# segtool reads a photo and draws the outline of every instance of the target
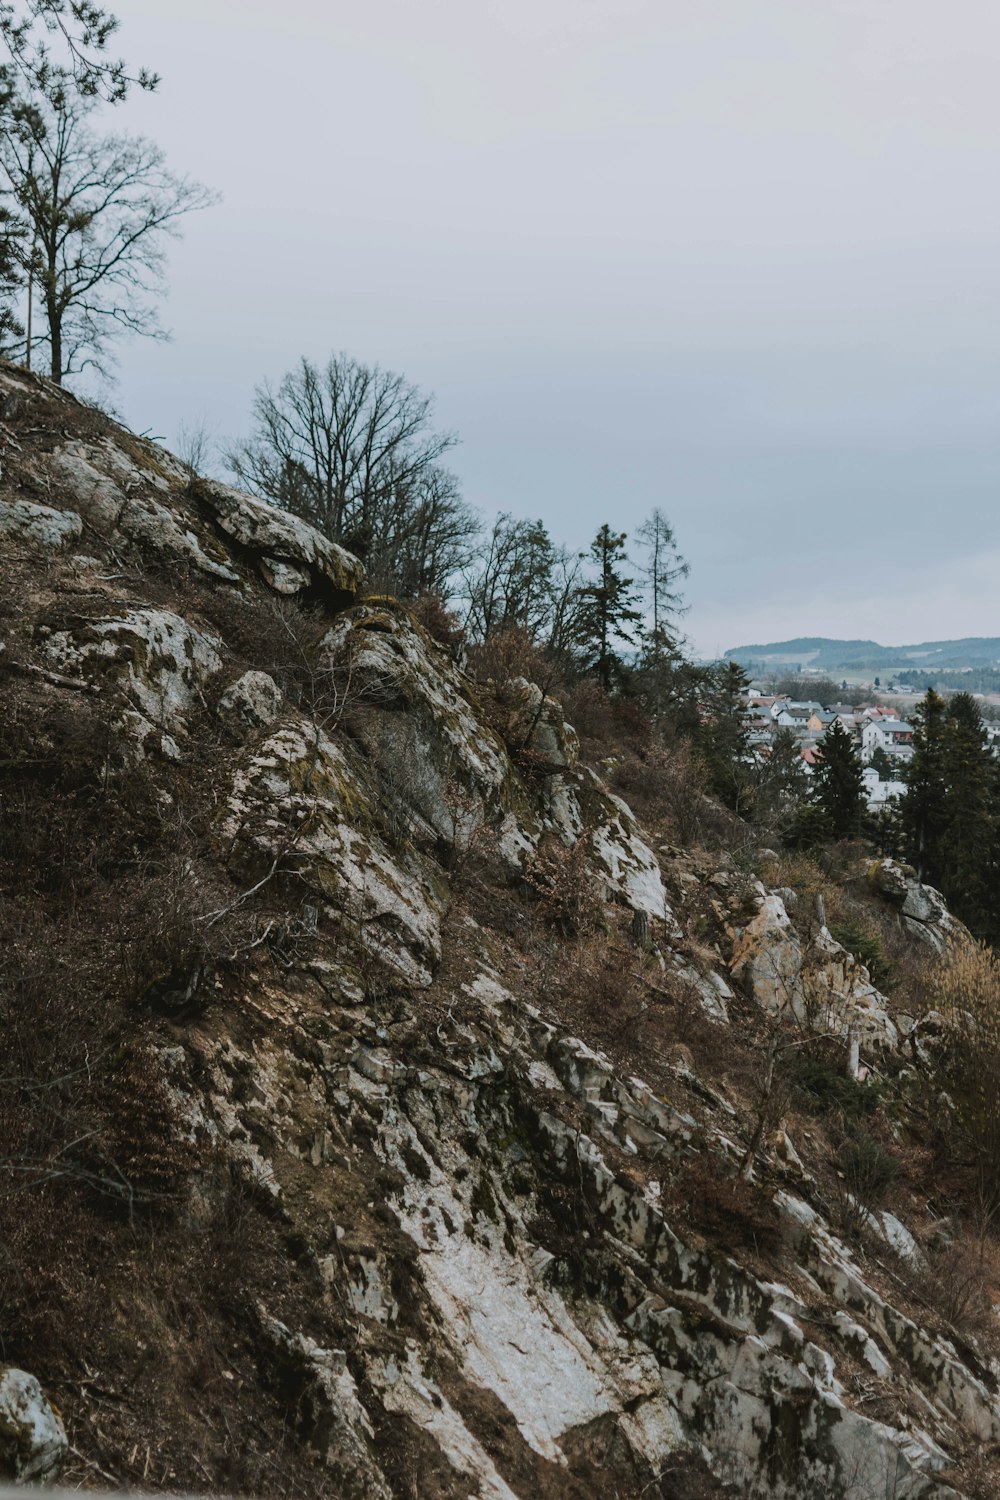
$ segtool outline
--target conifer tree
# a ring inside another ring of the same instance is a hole
[[[615,674],[620,672],[623,663],[615,648],[618,643],[635,644],[636,628],[643,618],[637,606],[638,596],[633,579],[624,576],[621,570],[628,560],[625,547],[626,533],[613,533],[606,522],[600,529],[590,548],[590,558],[598,571],[594,582],[579,587],[574,624],[575,641],[585,654],[587,670],[594,672],[605,691],[610,691]]]
[[[947,786],[946,710],[944,700],[931,688],[913,713],[914,733],[914,754],[902,773],[906,788],[900,807],[904,857],[916,867],[918,879],[937,886],[941,879],[941,844],[947,816]]]
[[[866,805],[863,774],[859,756],[851,737],[839,721],[835,720],[820,743],[821,758],[814,771],[813,797],[825,814],[835,837],[840,838],[857,837],[861,831]]]
[[[677,650],[676,620],[685,610],[678,583],[689,574],[689,566],[678,550],[672,525],[660,509],[656,507],[636,535],[645,549],[646,561],[641,571],[646,583],[651,610],[651,626],[645,646],[645,655],[649,658],[675,655]]]
[[[994,939],[1000,925],[996,914],[997,872],[998,792],[997,764],[989,750],[978,704],[970,694],[958,693],[948,703],[945,731],[948,781],[939,849],[939,878],[942,889],[963,919],[981,937]]]
[[[700,757],[708,772],[711,789],[723,802],[741,815],[748,815],[753,811],[754,793],[754,771],[749,742],[749,729],[744,692],[749,680],[742,667],[734,661],[724,661],[702,670],[698,696],[699,723],[694,737]]]

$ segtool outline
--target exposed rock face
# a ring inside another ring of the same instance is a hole
[[[365,789],[355,778],[341,750],[312,725],[301,720],[281,728],[271,735],[236,772],[219,832],[233,869],[251,882],[282,869],[293,872],[342,930],[350,928],[359,950],[389,964],[417,985],[429,985],[433,967],[440,957],[440,918],[445,899],[443,884],[414,858],[397,859],[375,831],[375,810]],[[342,977],[347,980],[352,968],[345,964]]]
[[[56,510],[51,507],[24,501],[16,501],[12,503],[0,502],[0,537],[10,536],[27,540],[35,543],[42,548],[55,551],[78,539],[82,532],[82,519],[75,513]]]
[[[44,1484],[57,1478],[67,1452],[68,1442],[61,1418],[44,1393],[36,1378],[24,1371],[7,1366],[0,1368],[0,1475],[21,1484]]]
[[[512,684],[510,744],[488,726],[473,684],[397,603],[355,600],[361,564],[306,525],[228,487],[191,479],[180,464],[125,434],[89,435],[32,456],[28,477],[99,555],[74,563],[22,532],[0,537],[40,579],[15,642],[23,677],[51,704],[98,700],[123,750],[101,770],[113,783],[138,741],[164,775],[180,828],[197,790],[207,832],[181,873],[196,936],[234,911],[249,919],[188,981],[183,1007],[146,1027],[177,1132],[194,1157],[183,1187],[161,1205],[211,1272],[212,1373],[185,1369],[184,1412],[214,1436],[212,1486],[225,1489],[226,1417],[259,1392],[267,1449],[301,1448],[316,1486],[347,1497],[517,1500],[652,1496],[684,1470],[781,1500],[955,1497],[962,1456],[1000,1439],[997,1371],[972,1338],[961,1347],[916,1320],[832,1227],[830,1205],[792,1128],[767,1128],[744,1172],[754,1119],[723,1077],[700,1076],[688,1047],[630,1052],[620,1038],[635,1021],[613,984],[566,1020],[550,1002],[552,933],[520,949],[517,929],[531,919],[530,862],[554,848],[599,899],[606,973],[633,982],[645,1008],[679,1003],[673,986],[695,992],[721,1055],[755,1006],[803,1031],[856,1040],[873,1066],[899,1042],[888,1004],[856,957],[759,884],[744,901],[734,867],[679,880],[672,890],[704,890],[719,919],[717,944],[696,946],[672,915],[659,862],[630,808],[579,762],[575,736],[539,687]],[[329,614],[306,689],[285,691],[226,638],[231,599],[302,596]],[[18,1373],[9,1402],[27,1401],[21,1479],[54,1473],[62,1426],[29,1378]],[[226,1255],[243,1222],[227,1215],[230,1202],[265,1226],[274,1259],[249,1292]],[[879,874],[905,920],[940,935],[951,921],[911,876]],[[922,1254],[904,1215],[858,1208],[876,1238],[906,1261]],[[162,1310],[142,1330],[151,1352],[120,1378],[149,1393],[166,1335]],[[684,1210],[714,1189],[722,1194],[722,1230],[699,1231]],[[226,1390],[240,1340],[252,1340],[249,1385]],[[741,1191],[754,1194],[754,1236],[740,1240]],[[140,565],[150,561],[158,590],[151,605]],[[730,925],[731,973],[720,952]],[[630,939],[632,913],[649,942]],[[146,1281],[129,1314],[143,1316]]]
[[[62,672],[77,675],[92,682],[107,681],[123,704],[122,723],[129,737],[145,750],[156,740],[162,753],[176,759],[179,753],[176,736],[186,733],[186,713],[202,699],[205,686],[221,666],[218,640],[203,634],[170,610],[134,609],[117,618],[89,621],[76,628],[49,635],[45,648],[46,657]]]
[[[790,1017],[807,1030],[830,1031],[845,1037],[853,1033],[869,1046],[896,1047],[898,1031],[888,1012],[888,1002],[871,983],[867,968],[833,939],[827,927],[821,926],[808,944],[802,942],[777,891],[767,892],[759,885],[758,910],[746,927],[736,935],[731,971],[761,1008],[774,1017]]]
[[[579,755],[579,745],[575,730],[564,721],[561,707],[556,700],[545,695],[541,687],[520,677],[511,681],[504,690],[503,699],[510,711],[509,732],[512,743],[529,750],[548,768],[556,770],[571,769],[576,765]]]
[[[263,672],[251,670],[245,673],[229,686],[220,696],[217,707],[219,717],[234,726],[244,729],[264,727],[279,717],[283,709],[284,701],[281,691],[270,675]]]
[[[875,890],[900,912],[902,923],[911,935],[940,954],[952,944],[969,938],[967,929],[951,915],[941,893],[917,880],[916,871],[889,858],[872,861],[868,871],[869,881]]]
[[[358,559],[298,518],[218,482],[198,479],[191,486],[191,494],[210,514],[225,538],[257,555],[261,576],[280,594],[297,594],[311,585],[326,585],[328,591],[348,599],[354,596],[364,578],[364,570]]]

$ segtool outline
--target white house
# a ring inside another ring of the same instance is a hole
[[[867,766],[863,771],[866,798],[869,809],[884,806],[888,801],[903,797],[906,789],[903,782],[896,780],[881,781],[875,767]]]
[[[862,761],[869,762],[877,749],[881,749],[892,758],[904,761],[911,758],[913,751],[913,730],[911,725],[897,719],[888,718],[866,722],[862,728]]]

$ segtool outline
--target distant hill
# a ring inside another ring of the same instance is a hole
[[[833,672],[867,670],[898,670],[905,667],[931,669],[958,669],[1000,665],[1000,637],[987,638],[975,637],[887,647],[871,640],[841,640],[819,637],[801,637],[784,641],[740,646],[726,650],[725,657],[751,669],[776,670],[798,667]]]

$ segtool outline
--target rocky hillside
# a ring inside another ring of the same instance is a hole
[[[941,1022],[883,994],[872,953],[849,952],[827,907],[841,899],[808,862],[662,845],[586,764],[559,705],[523,678],[474,686],[459,664],[393,599],[367,597],[358,561],[297,520],[190,471],[65,393],[6,366],[0,373],[0,897],[3,1064],[0,1456],[11,1473],[86,1485],[432,1500],[677,1496],[930,1497],[988,1493],[1000,1443],[995,1327],[988,1292],[960,1306],[943,1283],[958,1231],[928,1190]],[[853,917],[916,970],[965,936],[937,896],[896,866],[846,874]]]

